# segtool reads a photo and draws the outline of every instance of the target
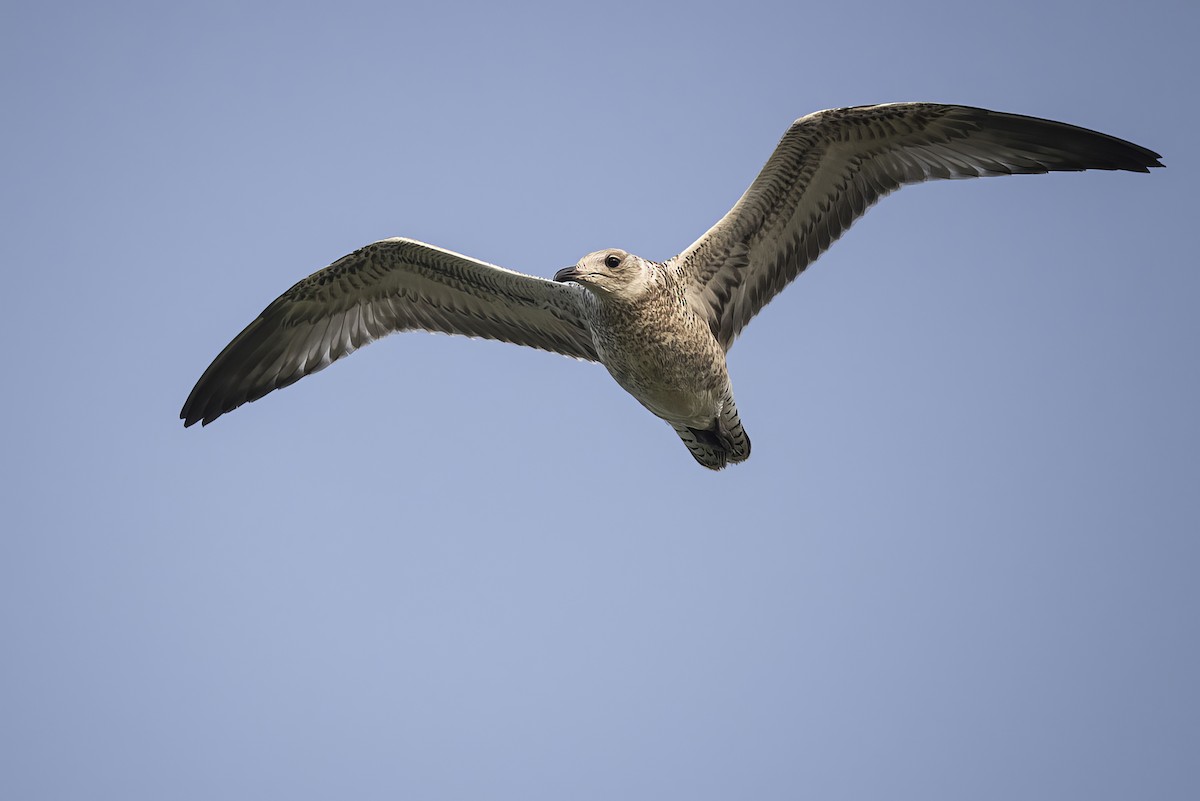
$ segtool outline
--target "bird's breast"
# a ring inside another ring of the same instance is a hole
[[[601,361],[620,385],[657,416],[671,421],[707,425],[719,411],[728,383],[724,352],[708,327],[692,315],[683,311],[659,307],[599,316],[592,326],[594,344]]]

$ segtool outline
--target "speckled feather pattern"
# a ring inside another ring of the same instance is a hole
[[[729,212],[693,244],[668,262],[651,262],[620,250],[597,251],[549,280],[525,275],[409,239],[388,239],[368,245],[304,279],[274,301],[220,353],[198,381],[180,413],[185,424],[204,423],[318,370],[386,334],[417,329],[494,339],[603,363],[620,385],[673,428],[699,463],[715,470],[748,458],[751,446],[738,414],[724,356],[744,326],[876,201],[901,186],[930,180],[1093,169],[1143,172],[1162,166],[1156,153],[1126,141],[1064,123],[970,107],[920,102],[824,110],[801,118],[790,127],[754,182]]]
[[[695,395],[723,393],[728,382],[723,351],[709,333],[707,323],[687,302],[683,286],[659,265],[647,265],[652,277],[648,291],[627,297],[616,295],[586,303],[584,316],[591,330],[599,359],[622,386],[662,417],[653,401],[656,393]],[[707,419],[686,421],[694,425],[704,425],[712,421]]]
[[[640,262],[640,269],[648,278],[641,292],[590,295],[584,307],[584,317],[592,331],[597,354],[614,379],[649,411],[671,424],[699,463],[715,470],[748,457],[750,444],[737,413],[723,348],[710,332],[708,321],[688,301],[686,287],[675,268],[626,256]]]
[[[494,339],[596,361],[591,334],[579,315],[581,289],[503,269],[412,240],[390,239],[368,245],[302,280],[273,302],[222,351],[197,383],[181,414],[186,424],[211,422],[222,414],[317,371],[379,337],[398,331],[422,330]]]
[[[821,254],[876,201],[902,186],[932,180],[1095,169],[1143,172],[1162,166],[1156,153],[1115,137],[1059,122],[971,107],[921,103],[899,103],[821,111],[799,119],[790,127],[759,175],[732,210],[675,260],[689,277],[695,303],[710,312],[709,323],[726,350],[753,316]]]

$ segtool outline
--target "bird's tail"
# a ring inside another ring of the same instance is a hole
[[[726,403],[720,417],[714,421],[712,427],[705,429],[699,429],[688,426],[672,424],[676,432],[699,464],[713,470],[720,470],[728,465],[744,461],[750,456],[751,442],[743,427],[734,402],[731,397]]]

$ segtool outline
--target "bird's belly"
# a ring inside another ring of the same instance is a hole
[[[727,380],[723,362],[715,365],[712,359],[690,358],[675,351],[658,352],[644,346],[636,351],[601,352],[602,361],[618,384],[655,415],[670,422],[706,429],[721,412]]]
[[[697,393],[669,388],[634,388],[624,387],[647,409],[660,418],[675,423],[703,429],[708,428],[719,415],[721,409],[720,398],[707,391]]]
[[[685,305],[660,299],[658,303],[632,309],[618,304],[596,306],[591,331],[599,360],[619,384],[653,414],[672,423],[708,430],[720,414],[730,389],[723,348],[712,335],[706,322],[692,314]]]

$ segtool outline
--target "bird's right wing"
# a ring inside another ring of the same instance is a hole
[[[585,360],[598,360],[591,336],[579,313],[578,287],[514,272],[416,241],[398,238],[370,244],[300,281],[272,303],[219,354],[196,384],[180,413],[186,427],[198,422],[208,423],[239,406],[288,385],[388,333],[418,329],[487,338],[538,348]]]

